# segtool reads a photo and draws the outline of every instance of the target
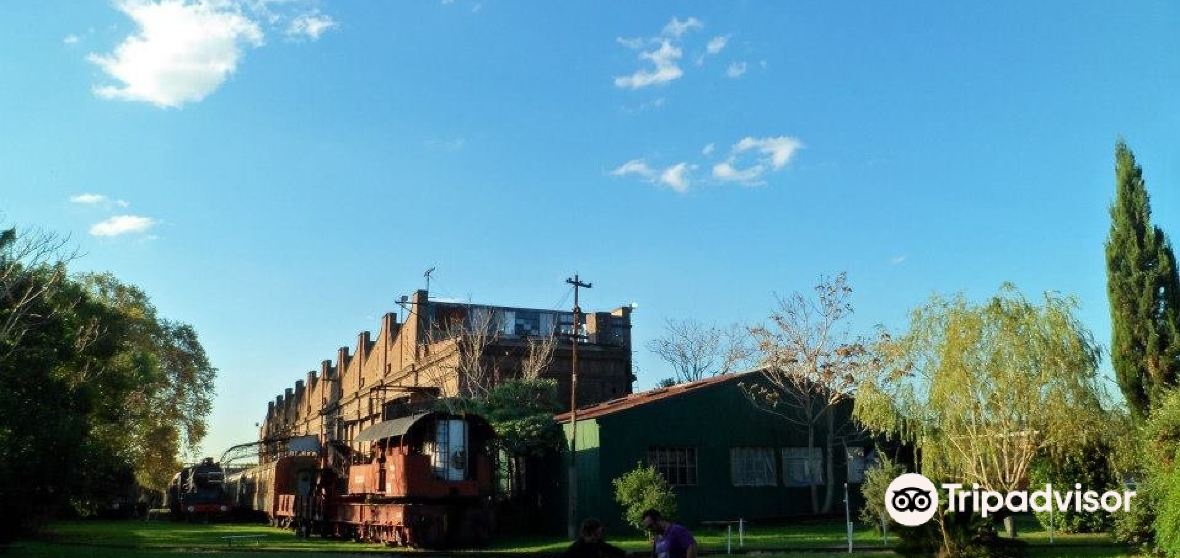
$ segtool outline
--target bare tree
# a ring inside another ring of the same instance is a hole
[[[834,450],[838,438],[861,435],[859,428],[845,416],[837,416],[840,405],[850,401],[859,383],[875,365],[863,339],[851,336],[844,328],[853,310],[849,300],[852,290],[842,272],[833,279],[821,278],[815,288],[816,294],[814,300],[799,293],[778,300],[778,307],[770,316],[771,325],[752,328],[752,335],[757,341],[762,367],[759,379],[740,384],[748,398],[758,407],[806,430],[808,470],[813,476],[811,456],[816,446],[816,433],[821,425],[824,429],[825,494],[821,507],[815,483],[810,482],[813,512],[829,512],[834,500]]]
[[[749,328],[735,324],[726,329],[706,325],[691,319],[680,320],[668,319],[665,324],[664,335],[649,342],[646,347],[671,366],[675,374],[673,378],[676,383],[698,381],[708,376],[745,369],[755,360],[756,350]]]
[[[37,229],[28,230],[19,234],[13,227],[0,232],[0,300],[3,304],[3,310],[0,314],[0,339],[8,349],[0,358],[4,360],[20,347],[21,340],[30,329],[50,320],[53,316],[33,316],[28,313],[38,300],[52,292],[63,284],[68,275],[67,264],[78,257],[77,249],[68,249],[69,238]],[[31,269],[42,269],[47,272],[41,281],[29,281],[24,271]]]
[[[557,339],[553,334],[544,337],[527,339],[528,352],[521,364],[521,378],[530,380],[539,378],[554,360],[554,354],[557,344]]]
[[[432,344],[450,344],[452,364],[428,366],[423,371],[428,381],[435,384],[444,400],[459,397],[474,399],[484,399],[499,377],[499,368],[495,360],[486,354],[488,346],[500,339],[500,331],[496,323],[494,312],[490,309],[471,305],[464,316],[453,316],[443,326],[435,328],[431,333]],[[455,384],[452,390],[451,381]]]

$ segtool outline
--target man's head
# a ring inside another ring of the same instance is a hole
[[[642,513],[642,524],[645,529],[658,534],[662,534],[665,530],[668,522],[664,521],[659,511],[654,509],[648,509]]]
[[[588,519],[584,520],[581,526],[581,535],[582,539],[588,542],[602,541],[604,528],[602,522],[593,518]]]

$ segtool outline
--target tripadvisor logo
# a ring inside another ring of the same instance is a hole
[[[1062,512],[1069,511],[1094,513],[1100,510],[1112,513],[1129,511],[1132,499],[1137,493],[1133,491],[1109,491],[1101,493],[1093,490],[1083,490],[1081,483],[1075,483],[1073,489],[1063,492],[1055,491],[1052,484],[1045,484],[1043,489],[1034,491],[1020,490],[1003,493],[990,490],[982,490],[974,483],[969,490],[960,483],[943,483],[940,488],[946,492],[948,512],[977,511],[984,517],[1002,510],[1013,512],[1046,512],[1052,509]],[[932,481],[920,474],[908,473],[899,476],[890,483],[885,493],[885,508],[891,518],[901,525],[912,526],[922,525],[931,519],[938,510],[941,494]]]

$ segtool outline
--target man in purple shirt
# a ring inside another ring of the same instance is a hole
[[[682,525],[670,522],[663,518],[657,510],[649,509],[643,513],[642,518],[643,526],[655,535],[653,547],[653,558],[697,558],[697,544],[691,532]]]

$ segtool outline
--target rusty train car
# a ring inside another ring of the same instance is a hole
[[[491,426],[479,416],[432,411],[412,414],[380,422],[359,433],[351,446],[314,438],[314,444],[302,443],[271,456],[258,466],[238,473],[227,479],[227,491],[236,508],[264,514],[272,524],[292,528],[301,536],[319,535],[426,548],[481,545],[489,541],[492,530],[491,502],[494,485],[490,443],[494,436]]]

